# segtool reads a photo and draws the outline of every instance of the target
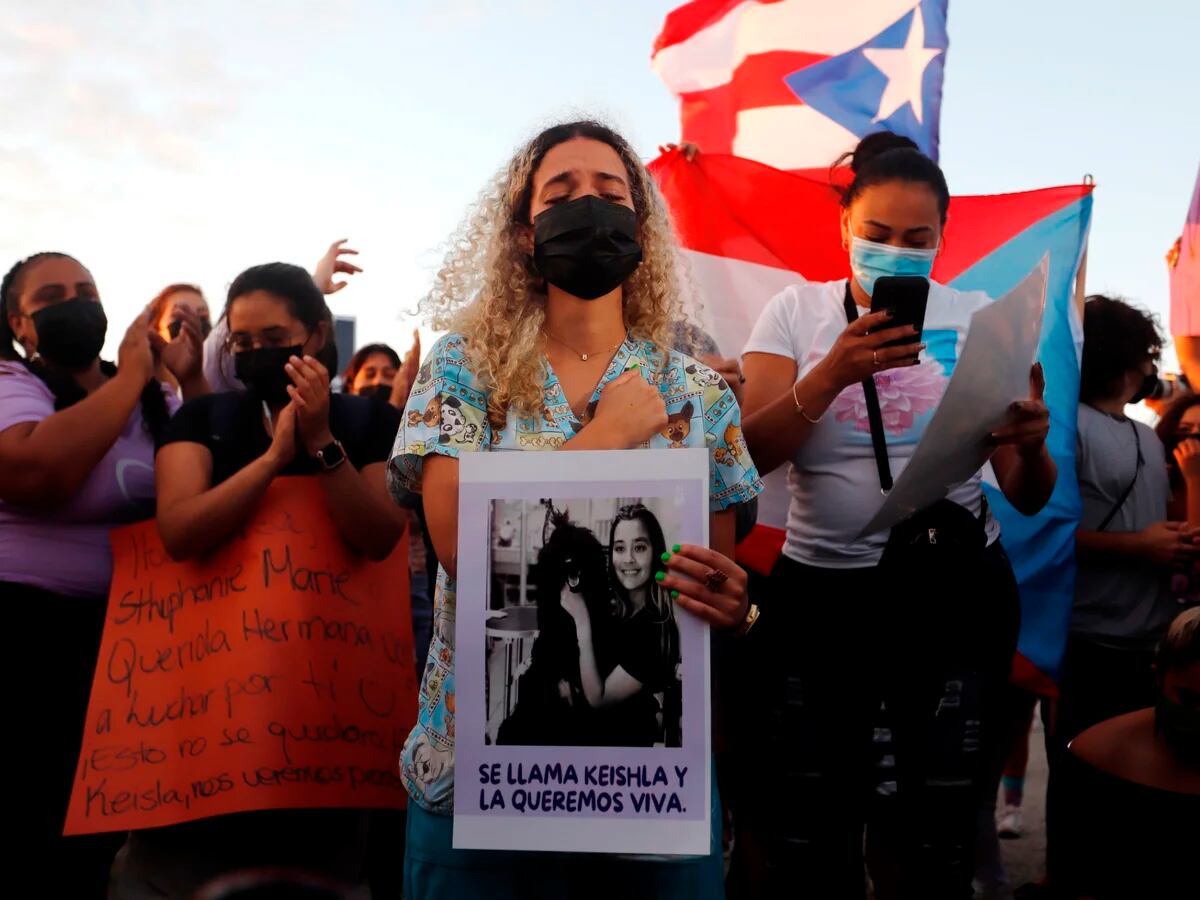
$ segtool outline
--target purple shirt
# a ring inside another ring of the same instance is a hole
[[[107,598],[112,572],[109,532],[113,527],[151,517],[154,513],[154,441],[142,425],[141,407],[138,403],[120,435],[72,499],[55,509],[24,509],[0,501],[0,581],[16,582],[71,596]],[[54,396],[46,385],[19,363],[0,363],[0,433],[19,424],[41,421],[54,413]],[[168,393],[167,406],[173,413],[180,401]]]

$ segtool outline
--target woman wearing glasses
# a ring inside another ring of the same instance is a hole
[[[275,262],[245,270],[231,285],[225,312],[229,327],[228,348],[245,392],[215,394],[185,404],[172,422],[156,459],[159,530],[167,551],[176,560],[205,556],[226,541],[242,526],[276,475],[312,475],[320,481],[331,518],[348,546],[375,560],[388,556],[401,534],[404,516],[387,495],[384,466],[399,424],[399,412],[389,405],[329,391],[329,368],[319,360],[331,339],[325,300],[309,274],[300,267]],[[365,883],[366,810],[302,809],[244,813],[132,833],[117,862],[113,897],[190,897],[201,884],[235,869],[268,866],[305,869],[355,886]]]

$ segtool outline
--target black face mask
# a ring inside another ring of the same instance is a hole
[[[534,262],[539,273],[547,282],[580,299],[591,300],[606,295],[621,284],[635,271],[642,260],[642,252],[637,240],[637,217],[632,209],[589,195],[551,207],[534,218]]]
[[[1182,705],[1165,697],[1159,697],[1154,714],[1156,727],[1163,735],[1166,741],[1180,757],[1200,764],[1200,711]]]
[[[1133,397],[1131,397],[1129,403],[1134,404],[1138,403],[1152,396],[1157,389],[1159,380],[1157,367],[1152,367],[1151,372],[1144,376],[1143,382]]]
[[[384,384],[377,384],[365,387],[357,392],[358,395],[363,397],[379,399],[386,401],[390,399],[393,386]]]
[[[234,359],[236,376],[253,395],[271,405],[284,405],[291,401],[286,388],[293,383],[284,367],[292,356],[303,357],[303,349],[301,344],[289,347],[262,347],[236,353]]]
[[[90,299],[76,297],[39,310],[31,316],[38,337],[37,354],[54,365],[69,371],[80,371],[86,368],[97,358],[105,340],[107,328],[107,318],[100,303]]]

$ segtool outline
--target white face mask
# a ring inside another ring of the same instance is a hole
[[[916,276],[929,278],[937,252],[937,247],[926,249],[905,248],[874,242],[851,235],[850,264],[855,279],[866,294],[872,297],[876,278],[892,276]]]

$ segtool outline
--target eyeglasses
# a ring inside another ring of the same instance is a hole
[[[228,352],[235,354],[249,351],[256,348],[282,348],[301,344],[308,338],[307,334],[295,339],[288,328],[281,326],[275,326],[265,329],[257,335],[244,332],[231,332],[225,342],[225,347]]]

